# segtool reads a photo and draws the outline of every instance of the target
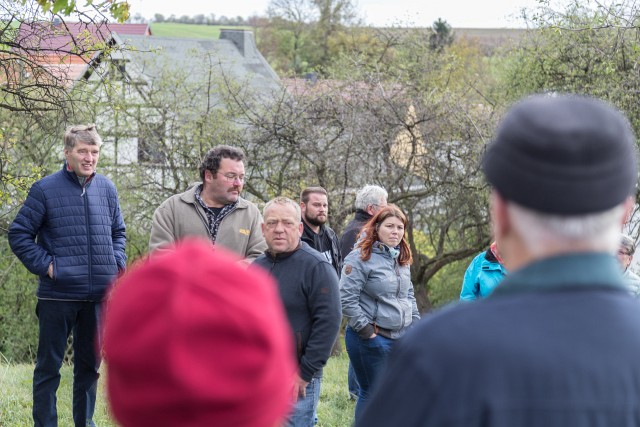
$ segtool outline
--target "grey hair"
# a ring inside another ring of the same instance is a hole
[[[507,202],[507,208],[514,228],[519,233],[528,249],[535,254],[544,253],[545,249],[552,245],[558,246],[565,246],[569,245],[583,249],[603,251],[614,253],[618,250],[620,243],[620,233],[621,223],[625,210],[623,203],[605,211],[581,215],[573,215],[569,216],[543,213],[526,208],[512,202]]]
[[[64,148],[71,151],[79,140],[90,145],[97,145],[99,148],[102,144],[102,140],[96,129],[96,124],[90,124],[88,125],[77,125],[68,127],[65,131],[64,136]]]
[[[297,203],[291,199],[284,197],[277,197],[267,202],[263,209],[263,217],[267,217],[267,211],[275,205],[291,205],[295,210],[297,219],[299,222],[302,221],[301,214],[301,209],[298,203]]]
[[[619,236],[621,237],[620,248],[621,249],[625,251],[628,255],[633,256],[635,252],[635,243],[634,239],[630,237],[630,236],[623,233]]]
[[[366,185],[361,189],[359,190],[356,196],[355,204],[355,208],[358,209],[365,210],[368,205],[379,205],[383,199],[386,201],[388,197],[387,191],[383,188],[379,186],[375,185]]]

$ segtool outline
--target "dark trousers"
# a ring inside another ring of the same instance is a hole
[[[39,338],[36,365],[33,380],[33,417],[35,427],[53,427],[58,426],[56,402],[56,394],[60,381],[60,370],[64,357],[69,334],[73,333],[74,366],[73,395],[73,419],[76,427],[95,426],[93,422],[97,388],[98,372],[101,361],[99,352],[98,325],[101,307],[99,302],[38,300],[36,311],[39,322]]]
[[[394,341],[379,335],[372,339],[364,339],[359,337],[357,333],[351,327],[347,327],[345,334],[345,345],[359,385],[359,396],[356,404],[355,413],[355,419],[358,420],[363,410],[370,398],[376,382],[383,372]]]
[[[349,361],[348,372],[348,386],[349,392],[353,397],[357,398],[359,395],[359,387],[357,379],[351,361]]]

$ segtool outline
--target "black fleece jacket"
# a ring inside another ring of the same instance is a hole
[[[346,226],[340,238],[340,242],[342,262],[353,249],[357,242],[357,238],[363,225],[373,216],[363,210],[357,208],[354,218]]]
[[[303,221],[304,228],[301,240],[309,245],[313,249],[321,253],[333,266],[339,278],[341,274],[343,257],[340,250],[340,244],[338,238],[333,230],[329,227],[325,225],[320,226],[319,233],[315,233],[307,223]]]
[[[265,269],[276,279],[289,322],[295,337],[296,350],[300,377],[308,383],[314,377],[322,377],[322,369],[329,357],[340,327],[342,316],[338,282],[338,278],[331,264],[319,253],[302,241],[297,249],[292,252],[274,255],[267,251],[253,262],[252,266],[257,265]]]

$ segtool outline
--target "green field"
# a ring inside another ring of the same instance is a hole
[[[27,427],[33,425],[31,414],[32,402],[31,389],[32,385],[33,365],[22,364],[18,365],[10,365],[0,360],[0,427]],[[347,389],[347,376],[348,358],[345,351],[341,356],[331,358],[325,368],[320,401],[318,409],[319,427],[346,427],[351,425],[355,406],[353,401],[349,400]],[[60,388],[58,392],[58,413],[60,426],[68,426],[73,425],[71,410],[72,378],[72,366],[64,366],[62,370],[62,378]],[[94,421],[99,427],[117,427],[110,415],[106,403],[104,391],[104,381],[100,381],[100,388]]]
[[[219,39],[220,29],[224,28],[239,29],[252,29],[249,27],[233,27],[225,26],[185,24],[169,22],[165,22],[161,23],[151,23],[151,31],[153,36],[160,37],[190,38],[197,39]]]

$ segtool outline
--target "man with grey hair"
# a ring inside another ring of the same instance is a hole
[[[163,248],[178,240],[188,236],[198,236],[208,240],[213,245],[219,245],[250,261],[262,254],[266,247],[260,228],[262,220],[259,210],[255,205],[240,196],[245,180],[244,153],[239,148],[223,145],[210,149],[205,155],[200,165],[199,171],[202,182],[193,186],[183,193],[175,195],[164,201],[154,212],[149,245],[151,251]]]
[[[125,243],[125,225],[121,214],[116,188],[108,178],[96,172],[102,141],[94,125],[68,127],[64,135],[64,164],[61,170],[42,179],[33,184],[25,201],[9,229],[8,236],[11,249],[29,271],[39,277],[36,312],[39,324],[39,337],[33,381],[33,417],[35,426],[57,426],[56,394],[60,381],[60,370],[64,357],[69,335],[73,332],[73,419],[76,427],[93,426],[99,366],[101,362],[97,329],[101,313],[101,305],[108,287],[115,278],[126,266]]]
[[[615,255],[620,243],[620,231],[634,200],[638,169],[634,136],[629,123],[619,111],[596,99],[570,95],[532,96],[516,104],[506,115],[484,157],[482,166],[492,190],[490,199],[493,230],[510,273],[486,300],[454,306],[431,316],[408,333],[392,355],[384,378],[357,426],[516,426],[520,425],[552,427],[637,425],[640,412],[640,303],[629,295]]]
[[[294,409],[287,423],[288,427],[311,427],[314,423],[314,414],[318,405],[322,375],[322,369],[329,357],[341,323],[341,308],[338,285],[338,278],[332,266],[325,257],[301,240],[303,229],[300,206],[291,199],[279,197],[268,202],[263,210],[264,220],[262,228],[268,249],[264,254],[256,259],[253,265],[260,266],[270,273],[277,281],[280,293],[294,336],[297,361],[299,366],[298,375],[293,386]]]
[[[629,235],[621,234],[620,246],[618,250],[618,259],[623,270],[623,277],[628,286],[629,290],[633,296],[640,298],[640,277],[629,268],[632,262],[635,252],[635,242]]]
[[[340,238],[341,253],[343,260],[354,247],[361,229],[364,224],[383,207],[387,206],[388,192],[383,188],[376,185],[365,185],[356,195],[355,205],[356,211],[354,217],[346,226]]]
[[[340,238],[340,244],[342,260],[352,251],[358,238],[362,226],[371,218],[383,207],[387,205],[388,192],[383,188],[376,185],[365,185],[356,195],[355,206],[356,210],[354,218],[347,224]],[[359,393],[359,386],[354,372],[351,363],[349,363],[348,374],[348,383],[349,395],[352,400],[357,400]]]

